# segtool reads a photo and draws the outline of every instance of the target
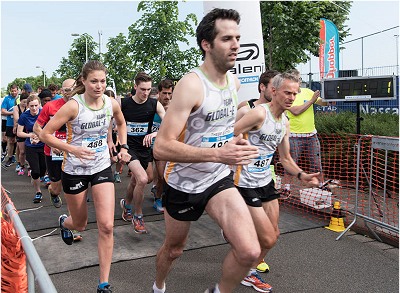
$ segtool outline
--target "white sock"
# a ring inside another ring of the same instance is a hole
[[[154,281],[153,288],[153,293],[163,293],[166,291],[166,287],[164,284],[164,288],[161,289],[157,288],[156,284]]]
[[[252,273],[256,273],[256,269],[252,268],[251,268],[248,275],[251,275]]]

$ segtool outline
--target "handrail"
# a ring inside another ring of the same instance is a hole
[[[8,216],[11,220],[15,230],[20,240],[26,256],[29,265],[38,283],[41,292],[46,293],[57,293],[57,291],[47,272],[47,271],[42,262],[20,218],[14,207],[9,203],[7,203],[4,208]]]

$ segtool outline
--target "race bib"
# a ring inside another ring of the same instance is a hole
[[[157,122],[155,122],[153,121],[152,127],[152,131],[150,132],[157,132],[159,130],[161,123]]]
[[[52,161],[62,161],[63,159],[63,152],[60,152],[60,154],[55,154],[51,147],[50,151],[50,155],[52,159]],[[65,143],[66,141],[66,133],[62,131],[55,131],[53,134],[54,136],[60,140]]]
[[[210,136],[204,136],[202,139],[201,143],[201,147],[206,148],[219,148],[226,144],[228,142],[233,139],[234,134],[235,133],[231,132],[227,134],[217,135],[219,134],[214,134]]]
[[[148,123],[146,122],[141,123],[131,122],[127,122],[127,135],[132,136],[145,136],[148,132]]]
[[[107,149],[108,148],[107,143],[107,135],[103,135],[101,136],[96,136],[84,137],[82,141],[82,146],[85,147],[86,147],[97,152],[101,152]]]
[[[269,154],[265,154],[261,155],[257,158],[253,159],[249,165],[248,166],[248,171],[252,173],[260,173],[265,172],[268,170],[273,157],[273,153]]]

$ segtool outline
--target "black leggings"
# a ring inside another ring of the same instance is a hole
[[[35,148],[26,146],[26,159],[29,163],[31,170],[31,175],[32,179],[37,179],[44,176],[46,172],[46,167],[44,151],[44,147],[39,147]]]

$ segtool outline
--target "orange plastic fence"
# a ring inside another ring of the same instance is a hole
[[[322,168],[325,182],[331,180],[326,186],[326,190],[316,189],[306,189],[298,179],[285,173],[282,166],[279,162],[279,154],[275,162],[275,172],[278,177],[278,187],[285,188],[290,184],[290,192],[283,193],[279,203],[286,208],[295,209],[306,217],[312,218],[316,217],[326,219],[328,224],[331,217],[334,202],[339,201],[342,209],[346,216],[344,220],[346,224],[352,221],[355,209],[357,164],[357,147],[360,136],[354,135],[318,135],[321,147],[321,154]],[[398,228],[399,220],[399,151],[389,151],[386,159],[382,150],[375,150],[372,154],[371,137],[363,137],[361,141],[359,168],[358,207],[357,212]],[[310,171],[309,156],[316,151],[308,148],[299,158],[297,164],[306,172]],[[372,227],[378,235],[397,243],[400,237],[397,233],[376,227]],[[361,221],[352,227],[367,231],[365,223]]]
[[[28,288],[27,282],[26,263],[26,257],[22,247],[22,245],[16,232],[11,223],[7,222],[7,215],[4,209],[5,205],[9,203],[13,206],[13,204],[3,187],[1,187],[1,214],[2,212],[1,221],[1,292],[14,293],[27,292]]]

